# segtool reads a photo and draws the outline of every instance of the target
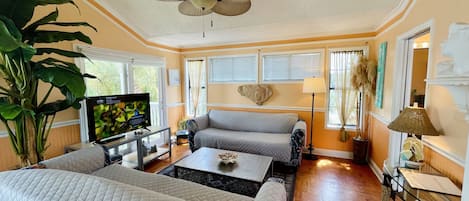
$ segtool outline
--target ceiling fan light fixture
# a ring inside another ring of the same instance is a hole
[[[217,4],[217,0],[190,0],[193,5],[198,8],[205,10],[211,9]]]

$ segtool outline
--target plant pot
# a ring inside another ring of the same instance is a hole
[[[353,159],[352,161],[357,164],[367,164],[367,155],[368,141],[367,139],[359,138],[353,138]]]

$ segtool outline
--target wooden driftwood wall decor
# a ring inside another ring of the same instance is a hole
[[[257,105],[261,105],[265,102],[271,97],[273,93],[269,85],[255,84],[251,85],[242,85],[238,87],[238,92],[239,94],[248,98],[252,101],[256,103]]]

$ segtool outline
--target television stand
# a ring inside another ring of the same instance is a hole
[[[122,158],[121,162],[122,166],[144,170],[144,165],[159,158],[164,155],[168,153],[170,159],[172,154],[171,141],[171,129],[168,127],[159,127],[153,126],[148,128],[151,131],[145,131],[141,134],[135,136],[134,132],[130,132],[123,136],[122,138],[114,139],[111,141],[104,143],[99,143],[99,145],[103,147],[108,154],[107,159],[111,162],[117,162],[115,161],[111,161],[112,157],[119,159],[119,157],[110,156],[111,150],[116,149],[123,145],[127,145],[125,149],[133,150],[125,153],[115,153],[116,155],[121,154]],[[143,141],[147,142],[150,137],[158,134],[162,137],[164,137],[164,142],[163,146],[158,146],[156,152],[149,153],[145,155],[143,152],[147,150],[143,148]],[[91,146],[95,146],[94,143],[81,143],[77,144],[71,145],[65,147],[65,151],[66,153]],[[167,136],[163,135],[167,134]]]
[[[126,137],[125,135],[120,135],[122,136],[118,136],[111,138],[102,140],[96,141],[96,143],[102,145],[107,144],[114,141],[119,140]]]

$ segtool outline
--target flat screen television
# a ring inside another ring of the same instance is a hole
[[[89,142],[104,142],[121,136],[125,133],[134,130],[147,127],[151,125],[150,116],[150,108],[149,93],[144,93],[142,94],[112,95],[108,96],[86,97],[86,104]]]

